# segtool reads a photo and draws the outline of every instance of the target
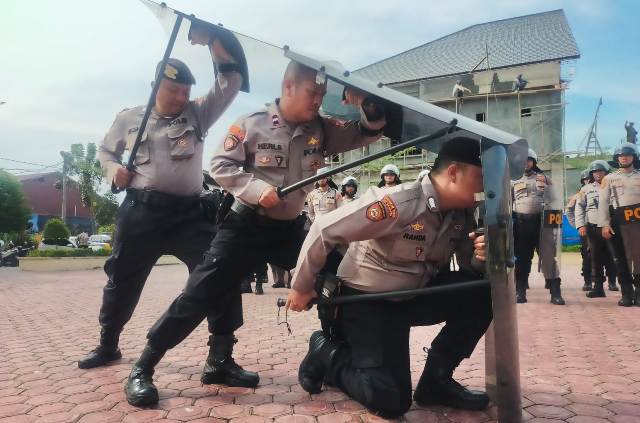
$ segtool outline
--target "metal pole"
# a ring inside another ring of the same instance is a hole
[[[137,133],[135,142],[131,150],[129,159],[126,167],[128,170],[133,171],[135,167],[135,158],[138,149],[152,109],[155,102],[155,98],[159,88],[160,82],[157,74],[153,79],[157,79],[153,85],[152,90],[139,129]],[[171,33],[170,38],[165,50],[160,66],[161,73],[165,68],[174,45],[183,17],[179,14],[178,14]]]
[[[498,406],[498,420],[502,423],[522,423],[522,414],[519,363],[518,332],[513,269],[514,263],[511,210],[510,177],[506,147],[502,145],[495,145],[482,152],[484,190],[485,194],[485,231],[488,243],[487,272],[491,284],[493,309],[493,323],[485,338],[486,382],[487,391]]]
[[[67,174],[68,170],[67,159],[63,155],[63,160],[62,183],[62,199],[61,218],[62,222],[66,224],[67,206]]]
[[[453,119],[447,126],[431,134],[420,136],[394,146],[345,164],[337,166],[324,173],[307,178],[286,187],[278,189],[278,195],[282,198],[288,194],[301,188],[307,185],[357,166],[394,153],[409,147],[413,147],[419,144],[435,139],[439,138],[447,134],[453,130],[457,124],[457,120]]]

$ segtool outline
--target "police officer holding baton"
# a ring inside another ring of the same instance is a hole
[[[207,220],[200,202],[200,195],[203,186],[202,161],[204,138],[208,130],[232,102],[243,83],[242,67],[237,64],[245,58],[241,50],[235,52],[238,57],[234,57],[211,31],[191,27],[191,44],[208,46],[217,71],[216,83],[205,96],[189,101],[190,91],[195,79],[186,64],[176,59],[169,59],[164,70],[158,65],[154,84],[159,84],[155,102],[135,157],[135,170],[129,170],[121,163],[123,152],[132,149],[145,109],[144,105],[120,112],[99,148],[98,158],[114,189],[126,189],[126,196],[118,212],[113,250],[104,267],[108,280],[104,288],[99,320],[101,328],[99,345],[77,363],[80,368],[93,368],[121,358],[121,353],[118,347],[120,333],[135,309],[147,278],[157,259],[164,254],[173,254],[186,264],[191,272],[199,263],[213,236],[213,223]],[[239,298],[234,298],[226,314],[210,330],[231,334],[242,323],[242,306]]]

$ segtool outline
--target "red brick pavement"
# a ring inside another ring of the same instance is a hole
[[[182,344],[168,353],[157,369],[156,378],[162,401],[156,407],[145,409],[129,406],[123,395],[123,382],[145,343],[145,332],[183,287],[187,271],[182,265],[155,267],[144,292],[139,306],[120,339],[124,359],[111,366],[89,370],[79,370],[75,362],[96,344],[98,332],[97,317],[104,277],[102,271],[48,272],[21,272],[16,269],[0,269],[0,422],[178,422],[270,422],[287,423],[372,422],[381,420],[333,388],[311,397],[296,384],[297,366],[306,351],[308,336],[318,326],[313,313],[289,315],[294,334],[287,336],[285,327],[276,325],[275,298],[286,295],[286,290],[266,289],[265,296],[243,295],[246,324],[236,333],[240,339],[234,355],[238,362],[248,369],[261,372],[261,384],[255,389],[201,386],[199,378],[206,352],[207,329],[204,323]],[[532,278],[528,304],[518,306],[524,416],[529,422],[614,423],[640,422],[640,308],[622,308],[615,305],[620,293],[608,294],[608,298],[588,300],[579,289],[581,284],[575,263],[567,263],[564,270],[564,296],[568,304],[564,307],[550,305],[539,275]],[[415,408],[403,417],[405,422],[490,422],[496,418],[495,407],[483,412],[461,412],[441,407]],[[456,378],[467,385],[482,388],[484,384],[484,350],[482,342],[472,357],[464,362],[456,372]],[[430,342],[439,327],[413,329],[411,338],[413,381],[417,382],[424,363],[422,347]]]

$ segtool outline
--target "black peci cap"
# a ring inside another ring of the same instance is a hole
[[[183,62],[177,59],[173,58],[169,58],[164,70],[161,76],[177,83],[191,85],[195,84],[196,82],[194,77],[187,65]],[[160,74],[160,67],[162,62],[159,62],[156,68],[156,79],[157,81]]]

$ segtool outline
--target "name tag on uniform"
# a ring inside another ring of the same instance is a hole
[[[561,227],[562,223],[562,219],[563,219],[561,210],[545,210],[543,214],[544,222],[544,227],[552,228],[556,228]]]
[[[616,213],[618,220],[620,224],[629,224],[640,223],[640,203],[638,204],[620,207],[616,208]]]
[[[526,189],[527,186],[525,182],[519,182],[514,185],[514,190],[520,192],[518,191],[526,190]],[[526,195],[526,192],[525,193]]]

